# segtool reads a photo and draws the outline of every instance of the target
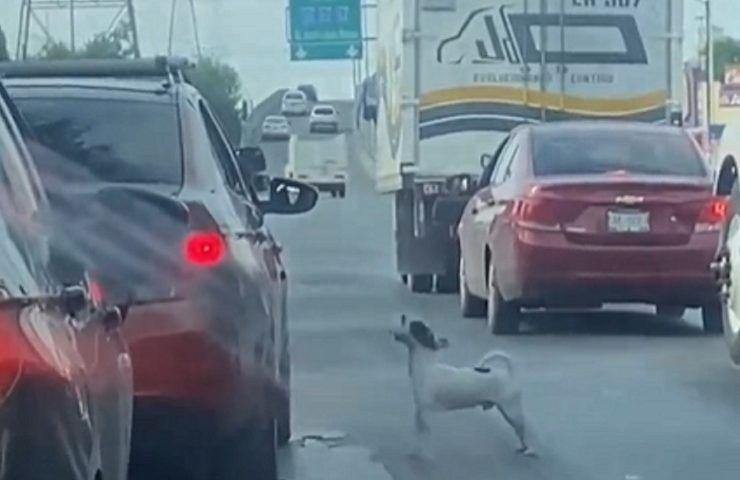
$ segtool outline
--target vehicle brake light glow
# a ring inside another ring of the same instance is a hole
[[[221,263],[225,255],[226,246],[222,237],[218,232],[195,232],[186,237],[184,244],[183,252],[185,260],[192,265],[203,267],[212,267]]]
[[[728,210],[728,204],[726,199],[718,197],[713,197],[704,207],[699,216],[695,229],[698,232],[718,231],[727,216]]]
[[[518,227],[530,230],[546,231],[555,232],[560,231],[560,224],[556,219],[553,211],[552,204],[545,199],[532,197],[526,199],[515,203],[512,212],[515,222]]]

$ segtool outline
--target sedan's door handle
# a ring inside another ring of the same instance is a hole
[[[240,232],[236,234],[236,237],[240,239],[247,239],[258,244],[266,242],[268,239],[267,235],[263,232],[259,231],[248,231],[244,232]]]

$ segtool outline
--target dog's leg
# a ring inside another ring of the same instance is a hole
[[[425,460],[431,460],[430,444],[430,440],[429,436],[430,432],[430,428],[425,414],[421,408],[417,407],[415,411],[415,428],[417,439],[417,452],[419,457]]]
[[[520,447],[517,451],[529,456],[533,456],[537,453],[527,444],[526,437],[526,433],[523,409],[520,395],[516,396],[504,405],[500,403],[497,406],[500,412],[509,425],[513,428],[520,442]]]

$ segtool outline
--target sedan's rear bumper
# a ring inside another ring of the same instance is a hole
[[[264,132],[264,130],[261,134],[261,138],[266,139],[289,139],[290,137],[290,133],[288,132]]]
[[[716,250],[717,234],[707,233],[695,235],[688,244],[679,246],[629,247],[616,247],[577,245],[568,242],[558,233],[525,233],[519,235],[515,242],[510,262],[497,262],[496,278],[504,298],[516,300],[524,306],[597,306],[603,303],[629,303],[674,304],[698,307],[717,298],[717,291],[714,276],[709,267]]]
[[[22,377],[11,394],[0,406],[0,480],[90,480],[97,469],[93,453],[95,446],[100,444],[100,439],[94,440],[95,432],[92,427],[90,406],[84,388],[78,390],[61,378]],[[104,445],[109,449],[119,448],[127,449],[127,445]]]
[[[128,342],[133,365],[135,398],[137,406],[152,401],[213,412],[224,429],[235,429],[246,423],[272,418],[276,415],[275,407],[280,401],[280,394],[285,395],[275,381],[275,376],[246,345],[242,345],[247,339],[230,330],[227,324],[231,321],[216,313],[209,315],[201,303],[192,301],[181,301],[137,307],[131,310],[124,325],[124,333]],[[138,417],[139,413],[135,408],[134,417]]]
[[[309,129],[315,132],[319,131],[326,132],[333,132],[331,133],[337,132],[339,128],[338,123],[334,122],[309,122]]]

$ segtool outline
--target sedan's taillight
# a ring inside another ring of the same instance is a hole
[[[695,227],[695,232],[710,232],[719,231],[727,216],[728,208],[727,200],[721,197],[714,197],[706,203],[702,209],[697,220]]]
[[[209,268],[219,265],[224,259],[226,252],[226,246],[223,238],[219,232],[194,232],[186,236],[183,247],[183,255],[186,262],[192,265],[200,267]]]
[[[544,198],[533,196],[529,196],[521,200],[515,201],[512,205],[511,216],[515,225],[522,229],[553,232],[560,231],[560,225],[556,218],[551,202]]]

